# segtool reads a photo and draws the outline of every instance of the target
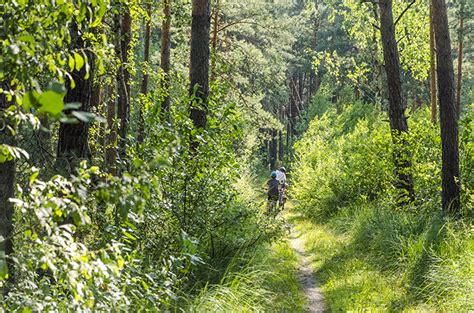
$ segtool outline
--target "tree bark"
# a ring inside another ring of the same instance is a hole
[[[195,100],[191,102],[190,116],[196,128],[205,128],[207,121],[209,85],[209,68],[210,50],[209,46],[210,36],[210,0],[192,0],[192,19],[191,42],[190,71],[190,95],[195,97]]]
[[[118,54],[120,62],[117,78],[118,84],[118,90],[117,113],[120,121],[119,134],[120,138],[119,147],[119,154],[122,159],[124,159],[126,154],[127,139],[130,110],[130,73],[127,68],[128,60],[128,56],[130,51],[131,33],[132,20],[128,6],[123,9],[124,12],[120,22],[120,16],[116,16],[120,24],[120,39],[118,43]]]
[[[460,212],[459,186],[455,179],[460,179],[459,164],[458,139],[458,128],[456,116],[454,85],[454,72],[451,51],[451,43],[450,38],[446,4],[444,0],[432,0],[435,31],[437,58],[438,92],[440,111],[441,137],[442,143],[442,203],[444,211],[456,215]]]
[[[277,154],[278,145],[277,140],[277,131],[274,129],[273,129],[269,132],[271,133],[270,152],[270,167],[272,170],[276,169],[278,155]]]
[[[116,105],[115,100],[113,96],[115,87],[109,85],[108,89],[108,93],[107,114],[107,127],[109,131],[106,136],[105,147],[105,163],[108,170],[112,175],[117,175],[116,158],[117,160],[117,129],[115,119],[116,121]]]
[[[14,160],[4,162],[0,163],[0,236],[4,238],[0,241],[0,251],[4,251],[8,268],[9,274],[7,282],[10,284],[14,282],[14,271],[13,264],[11,257],[14,251],[13,241],[12,237],[13,233],[13,220],[14,208],[13,203],[8,200],[14,197],[15,185],[15,179],[16,169]],[[11,146],[15,146],[16,142],[15,138],[4,125],[0,130],[0,145],[4,144]],[[4,94],[0,92],[0,121],[10,124],[8,120],[3,116],[3,112],[12,104],[8,102]],[[5,90],[9,89],[7,84],[0,82],[0,87]],[[3,290],[4,295],[8,293],[8,284]]]
[[[405,204],[413,200],[414,194],[413,182],[411,172],[411,166],[409,158],[409,150],[408,143],[403,138],[402,134],[408,132],[408,126],[404,111],[406,108],[406,100],[402,92],[401,77],[401,69],[396,38],[395,37],[395,26],[393,21],[392,4],[392,0],[379,0],[380,18],[380,27],[385,65],[385,69],[387,76],[388,89],[389,95],[389,116],[392,138],[394,142],[394,157],[396,181],[395,186],[402,191],[400,198],[400,204]]]
[[[219,21],[220,1],[216,0],[216,3],[213,16],[213,24],[212,39],[211,44],[212,42],[212,46],[211,55],[212,53],[211,60],[210,81],[214,81],[215,77],[217,53],[218,31],[219,25]]]
[[[464,22],[464,2],[462,0],[459,14],[460,16],[460,22],[458,34],[458,52],[457,73],[456,96],[456,113],[458,120],[461,112],[461,100],[462,78],[462,74],[463,52],[463,44]]]
[[[432,1],[430,0],[430,87],[431,109],[431,120],[434,125],[437,121],[437,109],[438,105],[437,100],[437,85],[436,62],[435,36],[433,18],[433,8]]]
[[[148,19],[145,25],[144,44],[144,70],[143,75],[140,92],[143,96],[147,96],[148,92],[149,76],[150,67],[149,65],[150,45],[151,39],[152,7],[151,2],[147,2],[147,11]],[[139,120],[137,142],[138,146],[142,146],[144,141],[145,121],[144,120],[144,106],[142,102],[139,109]]]
[[[164,19],[162,23],[161,46],[161,67],[163,74],[163,78],[161,84],[162,89],[164,90],[165,94],[161,108],[161,117],[164,118],[168,113],[170,109],[170,51],[171,39],[170,35],[171,21],[171,0],[164,0]]]
[[[56,166],[61,171],[70,174],[79,161],[90,158],[90,153],[88,144],[89,128],[89,124],[80,121],[76,124],[64,123],[60,124],[57,148],[57,155]],[[85,50],[86,60],[89,70],[89,78],[85,78],[87,73],[85,65],[79,71],[75,70],[71,73],[76,88],[72,88],[69,78],[66,82],[67,93],[64,100],[65,103],[71,103],[76,102],[81,103],[80,111],[90,112],[92,94],[94,70],[95,58],[94,54],[88,50]],[[85,44],[79,32],[77,24],[73,22],[71,29],[72,44],[74,49],[86,49]]]
[[[279,144],[278,151],[278,157],[279,161],[283,161],[284,157],[284,145],[282,131],[280,131],[282,130],[278,131],[278,146]]]

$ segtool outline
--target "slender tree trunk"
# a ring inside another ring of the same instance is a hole
[[[118,49],[118,54],[120,61],[117,78],[118,82],[118,91],[117,113],[120,121],[119,134],[120,135],[119,152],[120,157],[124,160],[126,153],[127,139],[130,110],[130,73],[127,68],[128,60],[128,56],[130,51],[131,33],[132,20],[128,6],[123,9],[124,12],[120,22],[120,37]]]
[[[12,261],[11,257],[14,251],[13,240],[13,220],[14,208],[13,203],[8,200],[14,197],[15,185],[15,179],[16,169],[14,160],[4,162],[0,162],[0,238],[0,251],[4,251],[8,269],[8,278],[7,283],[10,284],[14,283],[14,264]],[[16,146],[16,141],[14,135],[3,125],[2,129],[0,129],[0,145]],[[10,122],[3,118],[4,111],[10,107],[11,103],[8,102],[4,94],[0,92],[0,118],[5,124]],[[0,82],[0,87],[5,90],[9,89],[7,84]],[[8,293],[9,285],[3,288],[3,295]]]
[[[287,122],[286,129],[286,147],[290,147],[290,143],[291,131],[291,127],[290,122]]]
[[[165,97],[161,106],[161,117],[164,118],[168,113],[170,109],[170,51],[171,43],[170,39],[171,17],[171,0],[164,0],[164,18],[162,23],[161,46],[161,67],[163,74],[163,78],[161,82],[161,86],[165,93]]]
[[[284,157],[284,144],[282,132],[280,129],[278,132],[278,145],[279,143],[278,152],[278,157],[279,161],[283,161]]]
[[[216,3],[213,16],[213,24],[212,39],[211,62],[211,66],[210,81],[214,81],[215,79],[216,71],[217,51],[218,35],[219,21],[220,1],[216,0]]]
[[[151,34],[152,12],[152,7],[151,2],[147,2],[147,11],[148,19],[145,25],[144,44],[144,69],[140,92],[142,95],[146,97],[148,93],[149,74],[150,68],[149,60],[150,50]],[[144,139],[144,123],[145,125],[144,116],[144,104],[142,103],[139,110],[139,120],[137,142],[139,147],[143,145]]]
[[[462,74],[463,52],[463,44],[464,22],[464,0],[461,4],[459,15],[460,13],[460,21],[458,37],[458,51],[457,74],[456,97],[456,113],[458,120],[461,112],[461,100],[462,78]]]
[[[273,169],[271,170],[276,169],[278,155],[277,152],[278,147],[277,138],[277,131],[274,129],[272,129],[270,133],[271,133],[270,153],[270,168]]]
[[[80,160],[90,158],[90,152],[88,143],[89,129],[89,124],[80,121],[76,124],[64,123],[60,124],[57,148],[57,158],[56,163],[59,170],[66,173],[70,173]],[[67,79],[66,83],[67,93],[64,100],[65,103],[71,103],[76,102],[81,103],[80,111],[90,112],[92,95],[95,58],[93,53],[86,50],[87,61],[89,70],[89,76],[86,80],[86,66],[82,67],[80,71],[74,70],[71,74],[75,84],[75,88],[71,88],[71,81]],[[80,34],[76,23],[72,23],[71,30],[72,44],[74,49],[82,49],[86,48],[83,40]]]
[[[440,110],[441,137],[442,143],[442,199],[443,209],[447,212],[454,214],[458,214],[460,210],[459,186],[455,179],[460,179],[459,164],[458,139],[458,128],[456,116],[454,82],[454,72],[451,51],[451,43],[450,38],[446,4],[444,0],[432,0],[433,5],[437,58],[438,91]]]
[[[393,20],[392,5],[392,0],[379,0],[381,33],[388,87],[389,95],[389,115],[392,137],[395,145],[394,152],[395,172],[397,180],[395,184],[402,192],[400,203],[403,204],[408,201],[412,201],[414,197],[414,192],[408,144],[403,138],[402,134],[408,132],[408,126],[404,111],[406,107],[406,100],[402,92],[401,77],[401,69],[396,38],[395,37],[395,28]]]
[[[117,175],[116,158],[117,160],[117,138],[116,115],[116,105],[114,97],[114,89],[116,89],[112,86],[108,86],[108,93],[107,114],[107,125],[108,131],[106,136],[105,149],[105,163],[108,170],[112,175]]]
[[[436,62],[435,36],[433,18],[433,8],[432,1],[430,0],[430,87],[431,109],[431,119],[434,124],[437,122],[437,109],[438,105],[437,100],[437,85]]]
[[[192,0],[192,19],[191,42],[190,71],[190,95],[195,96],[195,100],[191,102],[190,116],[196,128],[205,128],[207,120],[209,85],[209,68],[210,50],[209,46],[210,36],[210,0]]]

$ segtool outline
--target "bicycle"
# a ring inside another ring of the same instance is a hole
[[[267,204],[267,212],[268,214],[272,214],[277,213],[277,209],[279,202],[279,197],[269,197]]]

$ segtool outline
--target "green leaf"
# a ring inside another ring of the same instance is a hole
[[[82,105],[81,103],[77,102],[72,102],[70,103],[66,103],[64,106],[64,110],[75,110],[79,109]]]
[[[128,232],[124,231],[123,234],[128,238],[134,241],[138,239],[137,238]]]
[[[0,281],[1,281],[5,280],[8,276],[8,268],[4,251],[0,251]],[[4,241],[4,239],[1,235],[0,237],[0,241]]]
[[[78,53],[74,52],[74,55],[75,67],[77,71],[80,71],[82,67],[83,67],[85,62],[84,58],[80,55]]]
[[[39,174],[39,170],[35,171],[30,177],[29,180],[29,184],[31,187],[36,180]]]
[[[120,255],[117,259],[117,265],[119,269],[122,269],[124,265],[125,261],[124,260]]]
[[[71,55],[69,55],[68,58],[68,64],[71,71],[73,71],[75,66],[75,61],[73,56]]]
[[[46,113],[55,116],[59,115],[62,111],[64,107],[63,99],[66,93],[59,93],[52,90],[49,90],[40,95],[38,100],[40,105],[41,105],[37,112]]]
[[[79,120],[83,122],[88,123],[96,121],[96,120],[101,121],[101,118],[103,121],[103,118],[100,117],[95,114],[89,112],[81,111],[72,111],[71,114]]]
[[[38,106],[38,101],[37,99],[39,95],[37,92],[33,91],[28,91],[30,92],[25,93],[22,99],[22,106],[25,111],[27,111],[32,108]]]

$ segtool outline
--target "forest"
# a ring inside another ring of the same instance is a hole
[[[463,0],[0,0],[0,312],[474,312],[474,2]]]

